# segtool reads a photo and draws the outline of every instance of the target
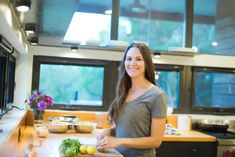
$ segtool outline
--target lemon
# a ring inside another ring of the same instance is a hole
[[[87,153],[92,155],[93,154],[97,153],[96,152],[96,148],[92,145],[91,145],[87,147]]]
[[[86,154],[87,152],[87,150],[88,146],[86,145],[81,145],[79,149],[81,153]]]

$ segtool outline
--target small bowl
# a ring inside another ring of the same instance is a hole
[[[68,129],[68,124],[66,123],[59,122],[55,123],[51,122],[53,123],[48,123],[47,126],[50,133],[65,133]]]
[[[88,122],[79,122],[76,124],[74,124],[74,128],[77,133],[92,133],[92,132],[96,127],[96,123]]]

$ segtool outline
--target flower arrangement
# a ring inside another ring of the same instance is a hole
[[[25,104],[26,102],[30,107],[31,108],[33,109],[34,113],[34,118],[37,119],[42,119],[43,114],[45,109],[48,107],[53,106],[53,98],[49,96],[38,90],[33,90],[31,94],[28,99],[25,100]]]

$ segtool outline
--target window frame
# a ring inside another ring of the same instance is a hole
[[[118,63],[120,63],[116,61],[98,60],[89,59],[69,58],[58,57],[46,56],[36,56],[36,54],[33,58],[33,62],[32,83],[32,90],[38,89],[39,87],[40,69],[40,65],[43,64],[53,64],[70,65],[74,65],[95,66],[103,66],[104,68],[104,78],[103,91],[102,106],[92,106],[74,105],[58,104],[54,105],[51,107],[49,107],[49,109],[62,110],[79,110],[100,111],[107,111],[108,108],[111,103],[115,97],[115,90],[117,82],[118,74]]]
[[[18,53],[17,52],[5,38],[1,35],[0,36],[0,50],[1,64],[0,69],[1,67],[0,76],[1,74],[0,87],[0,110],[1,112],[7,109],[9,103],[13,103],[14,102],[14,98],[15,76],[15,69],[16,59],[13,54],[14,52]],[[9,72],[11,72],[12,76],[9,80]],[[12,62],[13,66],[9,66]]]
[[[5,82],[6,70],[5,72],[6,68],[6,56],[7,54],[0,48],[1,49],[0,52],[0,58],[1,56],[0,60],[1,58],[0,66],[1,70],[0,68],[0,79],[1,77],[0,84],[0,110],[4,110],[5,106],[5,96],[4,98],[5,92]]]
[[[235,74],[235,70],[233,69],[225,68],[207,67],[193,67],[191,68],[192,74],[192,80],[191,84],[192,88],[191,93],[190,110],[192,113],[197,114],[205,114],[222,115],[228,115],[235,114],[235,107],[231,108],[212,107],[199,107],[194,103],[195,97],[194,99],[195,92],[194,87],[195,89],[195,83],[196,79],[195,76],[195,72],[214,72],[227,73],[231,73]]]

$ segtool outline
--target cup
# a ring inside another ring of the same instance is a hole
[[[185,115],[178,115],[178,130],[183,131],[187,131],[191,130],[191,116]]]
[[[96,123],[97,123],[96,128],[102,129],[104,126],[106,114],[101,112],[97,112],[95,115],[95,119]]]

